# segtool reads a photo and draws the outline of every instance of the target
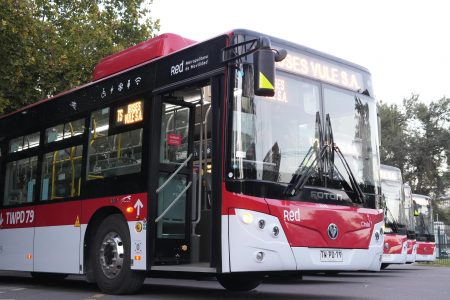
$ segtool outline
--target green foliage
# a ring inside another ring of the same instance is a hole
[[[151,0],[15,0],[3,0],[0,9],[0,40],[2,44],[0,51],[0,60],[2,67],[0,71],[0,113],[10,111],[90,81],[95,64],[103,57],[122,50],[154,36],[159,29],[159,20],[153,21],[149,16]]]
[[[381,119],[382,132],[381,159],[382,163],[399,167],[402,171],[405,182],[409,182],[414,192],[438,197],[444,195],[450,188],[450,174],[449,170],[450,154],[450,98],[443,98],[428,105],[420,102],[418,95],[413,95],[409,98],[405,99],[401,108],[395,105],[379,104],[379,111]]]
[[[440,221],[445,223],[443,224],[450,224],[450,201],[446,200],[447,201],[436,201],[432,202],[434,219],[436,221]]]
[[[398,166],[402,166],[406,164],[406,158],[404,154],[406,139],[405,133],[407,125],[406,118],[402,113],[397,105],[388,105],[381,102],[378,106],[378,110],[381,117],[381,142],[380,153],[382,162],[387,165]]]

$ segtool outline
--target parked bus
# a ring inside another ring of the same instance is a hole
[[[95,282],[103,292],[113,294],[133,293],[138,290],[146,276],[183,276],[190,277],[215,276],[227,290],[252,290],[266,274],[294,274],[307,270],[379,270],[383,249],[383,212],[381,208],[377,114],[369,72],[362,67],[293,43],[247,30],[235,30],[203,42],[197,42],[172,34],[161,35],[104,59],[96,66],[92,82],[2,117],[0,121],[1,206],[0,215],[0,270],[29,271],[36,278],[63,278],[68,274],[85,274],[88,281]]]
[[[416,259],[417,247],[415,227],[414,207],[413,203],[411,187],[405,182],[403,186],[403,190],[405,201],[405,207],[406,225],[408,241],[408,248],[406,262],[407,264],[414,263]]]
[[[385,214],[384,245],[384,249],[381,268],[384,269],[390,264],[403,264],[406,262],[408,245],[407,238],[404,195],[403,194],[403,183],[400,169],[392,166],[385,165],[381,165],[380,169],[381,185],[384,202]]]
[[[416,262],[433,262],[436,258],[436,248],[433,225],[433,213],[431,203],[431,199],[429,196],[416,194],[412,194],[413,204],[415,209],[414,213],[416,220],[416,231],[417,245]]]

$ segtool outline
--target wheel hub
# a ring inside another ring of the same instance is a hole
[[[124,246],[121,237],[115,232],[111,232],[104,236],[100,249],[100,263],[102,270],[104,274],[107,278],[112,279],[118,276],[123,266],[124,260]]]

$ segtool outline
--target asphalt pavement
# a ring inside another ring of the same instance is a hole
[[[450,267],[438,267],[412,264],[414,265],[392,265],[380,272],[358,272],[340,273],[336,275],[314,274],[304,275],[302,279],[280,277],[267,279],[253,291],[247,292],[232,293],[224,290],[214,278],[202,280],[184,280],[153,278],[147,278],[140,293],[136,295],[118,296],[106,295],[100,292],[94,284],[87,283],[82,276],[69,276],[66,280],[59,282],[38,282],[32,279],[27,273],[9,272],[0,272],[0,300],[45,299],[51,300],[56,299],[70,300],[74,299],[91,300],[124,299],[264,299],[329,299],[333,300],[372,299],[379,299],[412,300],[417,299],[450,300]]]

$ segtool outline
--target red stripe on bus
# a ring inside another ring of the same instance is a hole
[[[114,207],[121,211],[128,221],[142,220],[147,219],[147,193],[141,193],[139,194],[133,194],[91,199],[52,203],[40,205],[33,205],[15,208],[4,209],[0,210],[0,229],[21,228],[52,226],[63,226],[68,225],[79,226],[82,224],[88,224],[94,214],[102,208],[107,207]]]

